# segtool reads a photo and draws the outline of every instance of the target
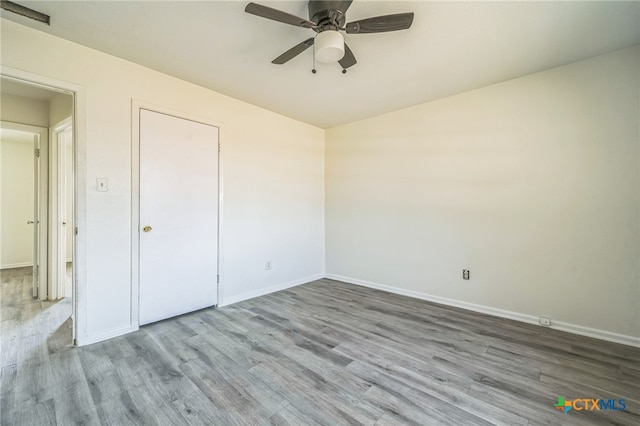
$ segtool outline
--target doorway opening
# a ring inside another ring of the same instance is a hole
[[[2,103],[0,122],[0,241],[0,274],[1,310],[10,312],[16,329],[23,328],[29,324],[38,323],[38,329],[31,332],[42,337],[50,352],[75,343],[74,310],[75,303],[74,242],[75,183],[74,145],[74,92],[29,82],[2,75],[0,79],[0,96]],[[12,338],[9,334],[17,331],[2,328],[2,341]]]

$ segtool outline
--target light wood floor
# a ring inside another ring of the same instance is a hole
[[[483,425],[640,424],[640,350],[443,306],[329,280],[322,280],[223,308],[201,311],[144,327],[138,332],[79,349],[68,346],[70,334],[67,299],[56,303],[33,301],[28,294],[29,282],[24,271],[2,271],[1,425],[139,424],[158,425],[363,424],[390,425],[415,424]],[[558,398],[626,399],[627,411],[571,411],[565,415],[553,408]]]

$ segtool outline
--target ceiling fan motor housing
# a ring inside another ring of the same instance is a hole
[[[319,28],[313,30],[317,32],[321,32],[327,29],[335,30],[338,28],[343,28],[346,21],[345,13],[340,8],[344,1],[315,1],[311,0],[308,4],[309,12],[309,17],[311,21],[318,23]]]

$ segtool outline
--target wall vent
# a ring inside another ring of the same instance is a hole
[[[50,16],[18,4],[14,3],[10,1],[2,0],[0,3],[0,8],[8,11],[48,25],[50,25]]]

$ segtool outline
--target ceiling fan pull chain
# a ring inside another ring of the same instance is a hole
[[[313,64],[312,73],[315,74],[316,74],[316,58],[315,60],[316,46],[314,41],[313,48],[314,52],[313,53],[313,60],[312,58]]]

